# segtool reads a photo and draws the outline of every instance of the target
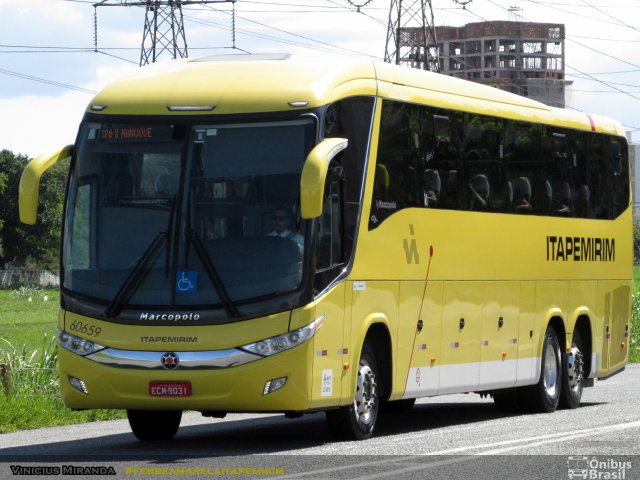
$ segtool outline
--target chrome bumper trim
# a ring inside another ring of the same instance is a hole
[[[263,358],[262,356],[256,355],[237,349],[228,349],[225,350],[172,352],[178,356],[179,362],[174,370],[227,368],[242,365]],[[108,348],[83,357],[103,364],[115,367],[144,369],[167,370],[161,363],[161,357],[168,351],[133,351]]]

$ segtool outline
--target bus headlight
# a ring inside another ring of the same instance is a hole
[[[80,356],[85,356],[106,348],[103,346],[89,340],[74,336],[58,328],[57,329],[58,342],[60,346]]]
[[[242,349],[261,356],[270,356],[289,349],[304,343],[312,338],[322,325],[325,319],[324,314],[311,323],[295,331],[266,339],[240,347]]]

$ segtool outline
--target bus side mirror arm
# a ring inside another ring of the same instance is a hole
[[[49,155],[40,155],[33,159],[28,163],[21,176],[19,187],[19,213],[21,222],[32,225],[36,223],[40,182],[43,173],[61,160],[69,157],[74,154],[74,145],[68,145]]]
[[[304,219],[312,219],[320,216],[323,208],[323,197],[326,178],[329,166],[334,157],[348,146],[348,140],[343,138],[327,138],[314,147],[306,158],[303,168],[300,184],[301,217]]]

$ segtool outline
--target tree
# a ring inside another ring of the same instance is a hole
[[[18,202],[18,190],[21,173],[29,160],[25,155],[17,155],[8,150],[1,150],[0,155],[0,207],[0,268],[4,268],[10,261],[25,266],[37,266],[57,269],[59,255],[64,193],[69,164],[65,162],[60,162],[44,174],[40,186],[37,224],[32,226],[23,224],[19,221]]]
[[[0,161],[0,199],[3,199],[5,192],[7,188],[7,182],[8,178],[6,173],[2,170],[2,164]],[[0,236],[2,231],[4,223],[4,216],[0,214]],[[0,255],[2,251],[2,245],[0,240]],[[1,235],[0,238],[1,240]]]

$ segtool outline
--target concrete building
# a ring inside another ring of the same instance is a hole
[[[489,21],[468,24],[461,27],[440,26],[435,28],[438,45],[440,73],[486,84],[540,101],[551,106],[565,107],[565,89],[573,82],[565,80],[565,28],[563,24],[522,22],[518,21]]]

